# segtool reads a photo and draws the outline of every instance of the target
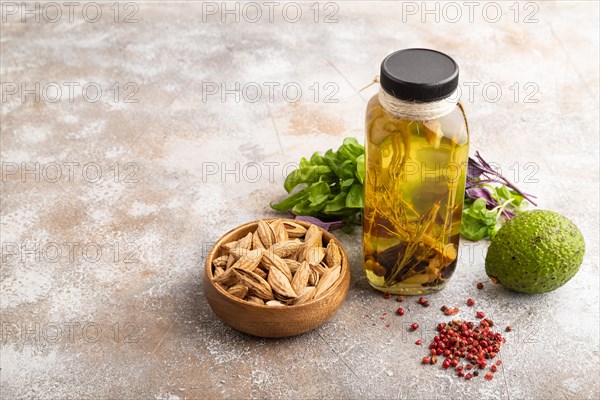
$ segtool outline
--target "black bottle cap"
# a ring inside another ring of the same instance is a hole
[[[419,48],[412,48],[394,52],[384,59],[381,65],[380,82],[381,87],[389,94],[399,99],[408,101],[427,102],[441,100],[448,97],[456,90],[459,80],[459,68],[456,62],[446,54],[434,50]]]

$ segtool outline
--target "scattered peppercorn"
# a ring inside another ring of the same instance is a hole
[[[490,364],[500,350],[501,344],[506,341],[500,333],[493,332],[490,328],[494,323],[488,319],[480,320],[478,327],[472,322],[462,321],[455,319],[448,323],[438,323],[437,328],[438,333],[429,346],[430,364],[437,362],[437,356],[445,356],[441,367],[445,369],[452,367],[457,371],[457,375],[466,379],[471,379],[476,376],[488,366],[488,359]],[[490,375],[497,370],[497,365],[501,364],[501,360],[497,360],[494,365],[492,364],[489,370]],[[459,365],[462,358],[468,360],[467,364]],[[464,369],[473,371],[465,374]]]
[[[422,345],[422,340],[419,339],[415,341],[415,345]]]
[[[405,314],[405,310],[401,307],[397,309],[397,314],[399,315],[403,315]]]
[[[457,307],[448,307],[444,310],[444,314],[449,316],[451,315],[455,315],[459,312],[459,308]]]
[[[426,300],[425,298],[421,297],[418,299],[418,303],[422,305]]]
[[[431,360],[429,357],[423,357],[422,359],[422,363],[425,364],[429,364]]]
[[[485,318],[480,325],[485,325],[489,327],[493,327],[494,325],[493,321],[492,321],[489,319]]]
[[[493,378],[493,373],[489,372],[487,372],[484,377],[486,380],[491,381]]]
[[[512,327],[510,325],[506,327],[505,330],[507,332],[508,332],[512,331]]]
[[[426,300],[426,301],[422,303],[423,307],[428,307],[430,306],[430,302]]]
[[[412,323],[414,324],[411,324],[410,328],[412,331],[416,331],[419,327],[420,326],[416,323]]]
[[[384,293],[383,297],[386,299],[390,299],[391,298],[391,294],[389,292],[385,292],[387,293]]]
[[[466,304],[470,307],[474,305],[475,303],[475,302],[472,298],[468,298]]]
[[[480,319],[484,318],[485,316],[483,312],[479,311],[476,312],[476,317]],[[489,327],[489,324],[488,325]]]
[[[447,308],[447,307],[448,306],[444,305],[440,307],[440,310],[443,312],[445,312]]]
[[[480,283],[477,283],[477,289],[481,289],[480,290],[484,288],[484,284],[482,282],[478,282]]]
[[[497,360],[496,363],[497,367],[498,366],[502,364],[502,361],[501,360]]]
[[[403,302],[405,300],[404,296],[400,295],[396,298],[397,303],[398,302]]]

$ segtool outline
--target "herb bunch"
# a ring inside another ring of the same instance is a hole
[[[493,168],[477,151],[474,158],[469,158],[464,202],[461,227],[461,234],[466,238],[473,241],[477,241],[487,237],[494,238],[502,223],[512,218],[526,207],[527,202],[537,205],[532,199],[536,197],[523,192],[510,181]],[[495,186],[491,184],[498,184],[501,186]]]
[[[362,210],[364,206],[363,187],[365,174],[364,155],[364,147],[354,138],[345,138],[342,145],[335,151],[329,149],[322,155],[316,152],[308,159],[303,157],[300,161],[299,166],[287,176],[283,186],[289,194],[300,184],[306,185],[302,189],[276,204],[271,204],[272,208],[279,211],[291,211],[294,215],[319,217],[325,221],[340,220],[347,225],[361,223]]]

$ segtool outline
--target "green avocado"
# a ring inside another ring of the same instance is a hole
[[[534,210],[521,213],[505,223],[492,241],[487,253],[485,265],[487,274],[494,282],[498,282],[508,288],[518,292],[529,293],[544,293],[552,291],[563,285],[573,277],[578,270],[583,259],[585,248],[584,238],[576,225],[569,219],[555,212],[544,210]]]

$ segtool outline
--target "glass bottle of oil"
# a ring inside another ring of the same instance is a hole
[[[382,62],[380,77],[381,90],[369,102],[367,107],[365,149],[366,164],[364,226],[364,254],[363,267],[369,283],[378,290],[399,294],[422,294],[440,290],[452,275],[457,263],[460,228],[465,186],[469,138],[467,121],[461,105],[457,101],[457,93],[459,69],[454,60],[443,53],[426,49],[407,49],[393,53]]]

